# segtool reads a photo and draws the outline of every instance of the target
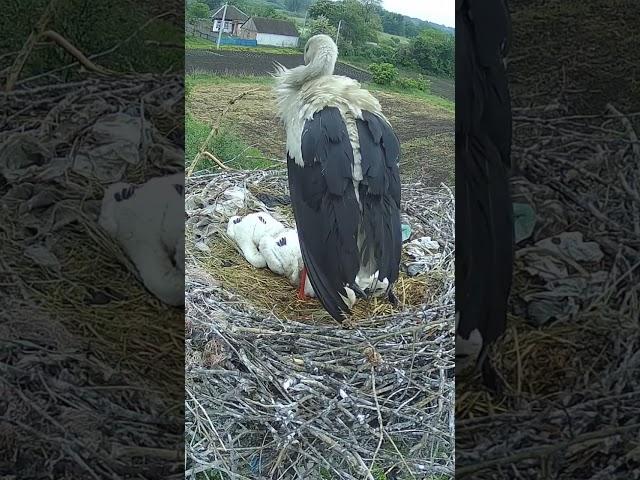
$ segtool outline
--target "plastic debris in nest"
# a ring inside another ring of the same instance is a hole
[[[439,243],[427,236],[416,239],[406,244],[405,251],[412,260],[407,263],[407,272],[409,276],[416,276],[427,272],[440,263],[442,256]]]
[[[162,177],[153,178],[139,186],[120,182],[112,185],[106,190],[103,200],[99,223],[122,247],[135,266],[140,277],[146,288],[155,296],[163,302],[170,305],[184,305],[184,233],[182,227],[183,217],[184,179],[181,173]]]
[[[210,194],[211,190],[216,190],[220,187],[214,184],[208,185],[201,191],[186,198],[185,207],[188,218],[188,224],[194,228],[194,245],[199,251],[210,252],[207,242],[219,231],[221,226],[230,218],[236,216],[242,210],[250,207],[254,210],[267,211],[266,207],[259,201],[243,186],[229,186],[220,194]]]
[[[553,320],[567,320],[577,313],[582,306],[595,299],[603,289],[608,277],[607,272],[602,270],[591,272],[587,271],[583,264],[597,264],[605,257],[598,242],[584,242],[581,232],[565,232],[558,235],[540,240],[532,247],[524,248],[516,252],[516,257],[523,260],[525,271],[544,282],[543,286],[535,291],[520,295],[526,305],[526,312],[522,312],[527,319],[536,325],[541,325]],[[570,267],[577,272],[570,274]]]
[[[411,236],[412,232],[411,226],[408,224],[403,224],[401,225],[402,233],[402,242],[404,242],[408,241]]]
[[[81,141],[80,146],[73,160],[73,169],[83,175],[97,178],[102,182],[115,182],[122,178],[128,165],[137,165],[140,161],[140,147],[145,136],[149,136],[148,125],[138,117],[119,112],[101,117],[92,127]]]
[[[14,135],[5,144],[0,151],[0,172],[8,181],[45,181],[59,178],[70,171],[104,184],[117,182],[123,178],[128,167],[140,164],[143,158],[154,158],[156,164],[180,168],[184,152],[171,145],[160,135],[152,124],[137,113],[119,112],[100,116],[86,133],[74,140],[77,144],[72,154],[60,157],[54,154],[59,145],[66,145],[65,138],[57,138],[52,142],[45,144],[39,141],[34,134],[29,133]],[[96,112],[86,112],[88,117]]]
[[[514,223],[515,243],[519,243],[524,240],[528,239],[533,233],[536,221],[536,215],[534,210],[530,205],[523,203],[514,203],[513,206]]]
[[[59,177],[68,169],[68,162],[62,162],[55,157],[49,147],[37,140],[35,136],[28,133],[15,135],[6,141],[0,149],[0,173],[8,182],[14,182],[28,180],[46,180]]]

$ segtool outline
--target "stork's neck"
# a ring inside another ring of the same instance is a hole
[[[286,86],[299,88],[303,85],[308,82],[324,76],[328,76],[333,74],[338,53],[331,49],[320,49],[313,57],[308,64],[299,66],[285,71],[281,76],[281,82]]]

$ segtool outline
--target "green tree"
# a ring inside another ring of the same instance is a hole
[[[187,15],[188,19],[192,20],[205,19],[209,18],[210,12],[209,6],[205,3],[201,2],[196,2],[191,4],[188,8]]]
[[[366,41],[377,41],[377,33],[382,28],[379,15],[374,11],[371,15],[369,21],[367,21],[367,13],[364,5],[358,0],[345,0],[334,2],[327,0],[319,0],[309,8],[308,15],[311,18],[326,17],[332,26],[337,27],[340,21],[342,21],[340,32],[340,41],[344,40],[355,48],[360,48]]]
[[[316,18],[320,16],[323,16],[327,18],[332,22],[340,16],[341,11],[340,4],[342,2],[336,2],[329,0],[319,0],[309,7],[308,12],[308,18]]]
[[[250,0],[233,0],[229,3],[232,4],[248,15],[251,16],[269,18],[286,19],[288,18],[286,14],[270,5],[261,4],[255,3]]]
[[[224,0],[202,0],[209,8],[211,12],[215,12],[216,11],[224,4]]]
[[[455,45],[454,36],[432,28],[428,28],[423,30],[419,36],[413,40],[411,46],[412,56],[420,67],[429,72],[440,75],[453,76],[455,61]]]
[[[373,19],[375,14],[379,16],[378,12],[382,10],[382,6],[383,2],[382,0],[357,0],[362,4],[364,8],[365,14],[365,20],[368,22],[372,21],[372,17]]]
[[[320,34],[325,34],[335,39],[336,35],[336,29],[329,21],[325,16],[321,15],[318,18],[314,18],[307,22],[306,26],[301,30],[301,44],[304,45],[309,38],[315,35]]]
[[[386,11],[387,10],[383,10],[380,15],[382,23],[383,31],[390,34],[401,36],[405,36],[405,28],[406,20],[404,16],[400,14]]]
[[[287,10],[291,12],[302,12],[310,6],[312,2],[311,0],[284,0],[284,5]]]

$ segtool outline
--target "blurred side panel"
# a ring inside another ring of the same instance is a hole
[[[0,10],[0,307],[0,478],[183,478],[184,299],[184,230],[183,3],[118,0],[114,2],[6,0]]]

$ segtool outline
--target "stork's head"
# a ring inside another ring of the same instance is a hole
[[[329,75],[333,74],[338,55],[338,51],[337,46],[330,36],[322,34],[311,36],[311,38],[306,42],[304,53],[304,60],[306,65],[312,65],[318,69],[320,74],[325,75]]]
[[[276,79],[276,89],[281,102],[288,98],[290,94],[297,91],[306,83],[317,79],[324,76],[332,75],[334,70],[338,55],[338,51],[337,46],[329,36],[320,34],[312,37],[306,42],[304,53],[304,59],[305,65],[300,65],[290,70],[279,64],[276,64],[276,72],[274,75]]]

